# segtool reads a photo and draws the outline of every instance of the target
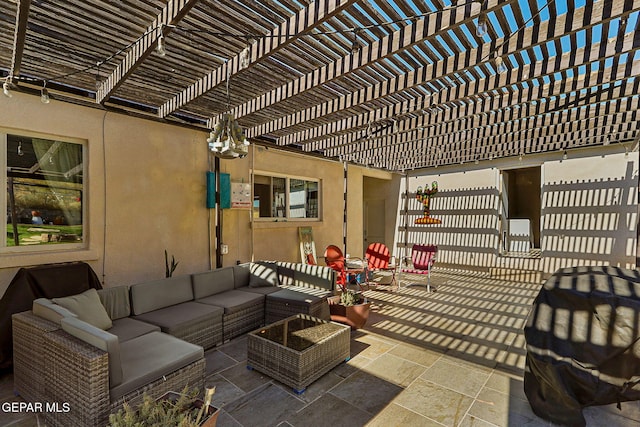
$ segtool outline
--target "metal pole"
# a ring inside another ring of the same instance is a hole
[[[214,157],[215,177],[215,183],[216,213],[216,226],[215,230],[216,244],[216,268],[220,268],[223,266],[221,250],[222,232],[222,210],[221,205],[220,182],[220,157]]]

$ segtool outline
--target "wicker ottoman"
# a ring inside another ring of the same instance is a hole
[[[299,314],[254,331],[248,334],[247,346],[248,350],[247,365],[248,369],[255,369],[293,388],[296,393],[303,393],[307,386],[325,374],[334,367],[350,357],[350,327],[316,318],[305,314]]]
[[[328,291],[314,290],[304,288],[297,290],[297,287],[290,287],[271,293],[266,296],[265,311],[265,323],[268,324],[282,320],[297,314],[307,314],[325,320],[330,320],[330,315],[327,298],[331,294]]]

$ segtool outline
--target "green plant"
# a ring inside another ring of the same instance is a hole
[[[199,409],[195,404],[198,393],[197,389],[190,390],[186,386],[176,400],[168,399],[162,399],[156,400],[145,394],[143,397],[143,403],[135,409],[125,402],[122,409],[116,413],[109,416],[109,427],[144,427],[148,426],[167,427],[197,427],[205,414],[204,413],[209,406],[212,397],[215,391],[215,387],[206,389],[205,403]]]
[[[362,294],[351,290],[345,290],[341,295],[340,303],[345,306],[351,306],[363,303],[365,299]]]
[[[171,277],[176,268],[179,263],[175,261],[175,258],[172,254],[171,260],[171,264],[169,264],[168,255],[167,250],[164,251],[165,257],[166,276],[167,278]]]

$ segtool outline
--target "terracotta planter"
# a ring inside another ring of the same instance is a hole
[[[371,303],[367,302],[351,306],[345,306],[340,303],[340,295],[336,296],[328,297],[329,308],[330,310],[331,320],[351,326],[352,329],[358,329],[364,327],[369,317]]]

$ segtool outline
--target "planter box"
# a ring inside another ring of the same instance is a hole
[[[342,323],[348,325],[353,329],[358,329],[364,327],[369,317],[371,303],[368,302],[351,306],[345,306],[340,303],[340,296],[332,296],[327,299],[329,306],[331,318],[332,321]]]
[[[201,427],[215,427],[217,423],[217,419],[220,412],[220,410],[212,405],[209,406],[206,412],[203,416],[199,425]],[[172,402],[176,402],[180,398],[181,394],[173,391],[169,391],[157,399],[159,401],[166,400]],[[192,410],[196,411],[196,417],[197,413],[204,404],[204,401],[200,399],[196,399],[192,406]]]
[[[304,314],[299,314],[254,331],[248,334],[247,346],[248,350],[247,365],[248,369],[256,369],[285,384],[290,386],[298,393],[302,393],[306,387],[343,361],[350,358],[350,330],[347,326],[323,320]]]

